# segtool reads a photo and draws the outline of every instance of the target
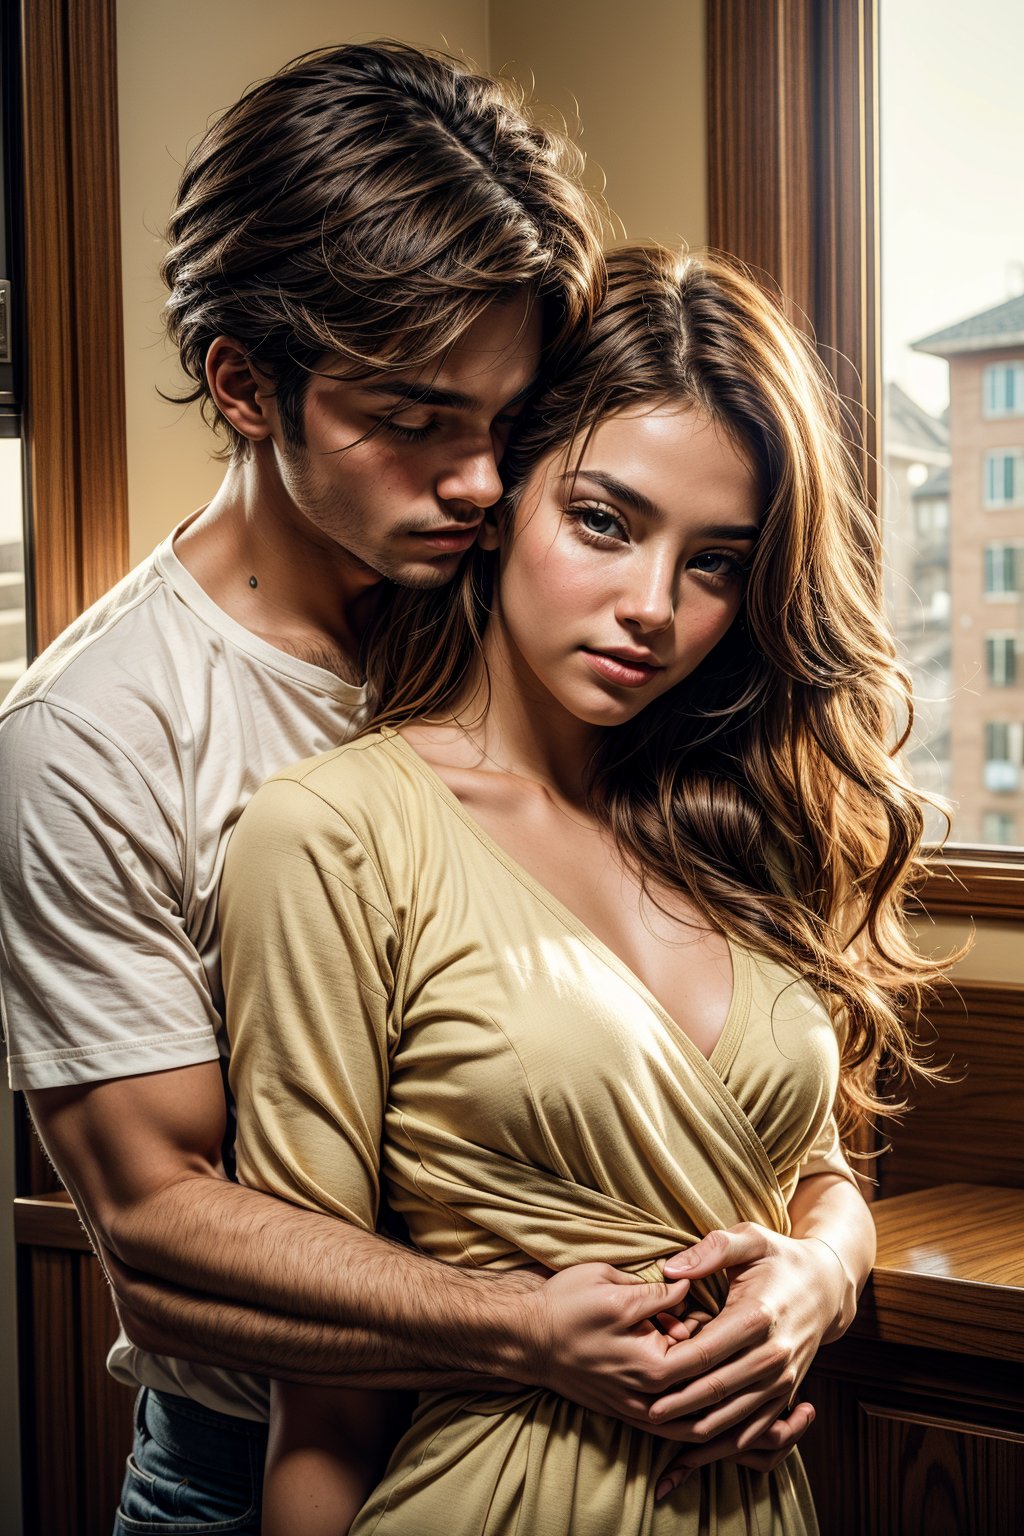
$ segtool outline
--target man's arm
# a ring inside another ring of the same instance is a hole
[[[329,1215],[309,1211],[226,1180],[219,1164],[225,1105],[218,1066],[206,1065],[28,1095],[33,1117],[107,1267],[128,1335],[145,1348],[307,1382],[378,1387],[480,1384],[480,1375],[546,1387],[618,1416],[645,1411],[650,1394],[669,1384],[666,1363],[672,1343],[647,1319],[683,1303],[689,1283],[639,1285],[605,1265],[584,1265],[546,1281],[526,1272],[485,1273],[449,1266]]]

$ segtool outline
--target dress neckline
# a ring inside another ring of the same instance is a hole
[[[504,848],[466,808],[429,762],[392,727],[381,727],[379,734],[383,742],[393,744],[482,846],[566,928],[582,941],[603,963],[630,986],[683,1043],[687,1054],[695,1057],[721,1081],[733,1061],[748,1020],[752,986],[749,954],[724,934],[732,968],[732,995],[721,1031],[709,1056],[705,1056],[685,1029],[672,1016],[635,971],[615,951]]]

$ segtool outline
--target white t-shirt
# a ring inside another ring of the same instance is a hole
[[[170,538],[63,634],[30,669],[0,710],[0,998],[12,1088],[43,1088],[111,1079],[215,1060],[225,1052],[215,903],[227,840],[243,807],[263,779],[295,760],[329,749],[353,734],[366,714],[366,691],[262,641],[220,610],[176,558]],[[267,1396],[263,1380],[149,1355],[120,1336],[107,1362],[116,1379],[186,1395],[219,1410],[251,1418],[265,1417]]]

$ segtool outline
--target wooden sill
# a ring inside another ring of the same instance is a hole
[[[1024,1363],[1024,1190],[951,1183],[886,1199],[871,1206],[878,1235],[877,1259],[852,1332],[879,1340]]]
[[[932,916],[961,916],[1013,922],[1024,922],[1024,855],[1017,851],[1001,854],[998,850],[952,847],[928,860],[928,875],[916,894],[925,911]]]
[[[65,1191],[31,1197],[19,1197],[14,1200],[15,1243],[22,1245],[91,1252],[91,1245],[72,1202]]]

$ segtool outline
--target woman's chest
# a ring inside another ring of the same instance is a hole
[[[606,829],[543,802],[526,807],[513,801],[505,805],[483,807],[481,822],[498,847],[511,856],[540,892],[547,895],[639,982],[705,1058],[710,1058],[722,1035],[734,992],[730,948],[723,935],[714,931],[679,891],[645,889],[637,873],[627,866]]]

